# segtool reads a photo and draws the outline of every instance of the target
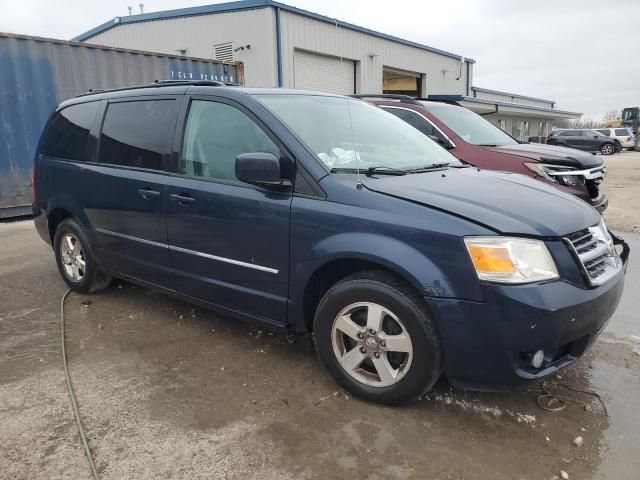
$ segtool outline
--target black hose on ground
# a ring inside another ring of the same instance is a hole
[[[64,307],[66,298],[71,291],[70,289],[66,291],[61,300],[60,313],[61,311],[61,344],[62,348],[63,364],[67,387],[76,422],[83,448],[91,470],[93,479],[95,480],[99,480],[99,476],[95,466],[81,420],[74,390],[71,381],[68,365],[65,337],[65,318]]]

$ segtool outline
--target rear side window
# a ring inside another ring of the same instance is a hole
[[[615,135],[618,136],[630,136],[630,133],[625,129],[616,129],[615,131]]]
[[[77,161],[83,161],[87,160],[86,156],[87,150],[87,144],[91,127],[98,103],[96,102],[91,102],[69,106],[57,113],[49,125],[42,140],[41,153],[46,156]]]
[[[611,135],[610,134],[610,131],[607,129],[599,129],[595,131],[607,136]],[[617,132],[616,130],[616,136],[618,133]]]
[[[110,103],[107,110],[100,137],[99,162],[108,164],[159,170],[163,170],[163,157],[171,152],[172,139],[177,113],[177,101],[170,100],[151,100]]]

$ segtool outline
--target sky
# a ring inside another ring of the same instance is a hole
[[[335,0],[283,0],[287,4],[461,55],[476,60],[473,82],[475,86],[555,100],[559,109],[582,112],[588,117],[599,119],[607,112],[629,106],[640,106],[640,0],[539,0],[535,1],[505,0],[399,0],[388,1]],[[117,16],[128,15],[127,6],[132,5],[136,14],[139,10],[138,3],[143,1],[145,12],[156,11],[214,3],[208,0],[104,0],[0,0],[0,31],[55,38],[68,39]]]

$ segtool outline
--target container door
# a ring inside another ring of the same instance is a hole
[[[195,98],[188,109],[181,149],[176,168],[178,175],[171,177],[167,192],[167,228],[172,262],[176,277],[176,289],[180,292],[244,314],[281,324],[286,323],[289,261],[289,226],[292,195],[249,185],[238,181],[235,175],[235,158],[242,153],[266,152],[281,156],[280,150],[274,141],[247,111],[234,104]]]
[[[166,199],[166,179],[168,175],[164,167],[169,161],[172,140],[179,108],[177,98],[156,98],[147,100],[109,102],[99,138],[99,164],[87,164],[82,176],[85,209],[96,236],[99,260],[109,270],[162,287],[172,288],[173,284],[166,231],[164,206]]]

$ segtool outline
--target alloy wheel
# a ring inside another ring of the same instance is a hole
[[[354,379],[364,384],[376,387],[388,387],[400,381],[409,371],[413,357],[413,349],[411,339],[407,330],[398,317],[388,309],[378,304],[369,302],[359,302],[347,306],[335,317],[332,328],[332,345],[335,356],[342,368]]]
[[[606,144],[601,147],[601,153],[605,155],[610,155],[614,153],[614,146],[609,144]]]
[[[81,243],[79,241],[73,234],[65,233],[61,239],[60,244],[60,253],[64,271],[68,278],[75,282],[81,282],[85,274],[86,263]]]

